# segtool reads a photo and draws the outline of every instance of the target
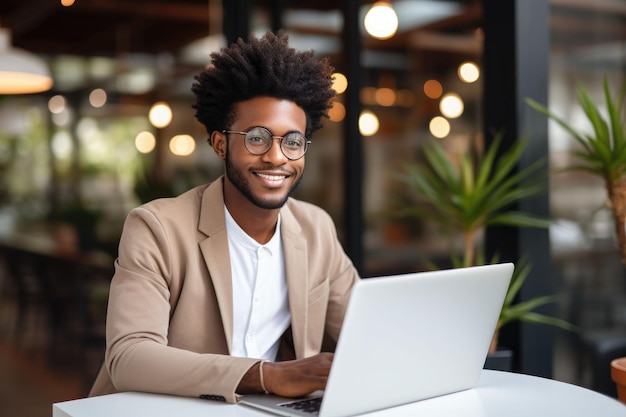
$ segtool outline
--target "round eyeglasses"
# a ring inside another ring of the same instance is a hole
[[[222,133],[227,134],[233,134],[244,135],[244,145],[248,152],[254,155],[263,155],[271,149],[275,138],[280,138],[280,148],[284,156],[288,159],[294,161],[303,157],[306,152],[311,141],[307,140],[305,136],[298,132],[291,132],[283,136],[273,135],[267,128],[261,127],[254,127],[246,131],[237,131],[223,130]]]

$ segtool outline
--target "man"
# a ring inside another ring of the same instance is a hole
[[[286,396],[301,396],[325,387],[333,355],[325,350],[337,340],[352,286],[360,277],[340,245],[331,219],[322,209],[289,197],[303,176],[305,154],[312,133],[321,127],[321,117],[326,115],[334,96],[329,61],[316,59],[311,52],[298,52],[288,46],[288,37],[282,32],[235,43],[212,56],[212,66],[198,75],[192,89],[196,96],[196,117],[206,127],[213,150],[225,163],[225,174],[212,183],[197,187],[175,198],[156,200],[131,211],[124,226],[109,297],[105,363],[89,395],[131,390],[208,398],[235,403],[241,394],[266,391]]]

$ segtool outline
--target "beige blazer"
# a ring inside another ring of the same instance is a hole
[[[235,390],[243,376],[259,359],[230,357],[233,328],[233,299],[231,270],[224,213],[223,182],[221,178],[212,183],[197,187],[175,198],[155,200],[131,211],[125,222],[111,284],[107,317],[107,338],[105,360],[89,396],[122,391],[139,391],[218,399],[235,403],[238,399]],[[351,288],[360,277],[338,241],[335,227],[329,215],[316,206],[290,198],[281,211],[281,227],[292,323],[289,338],[292,342],[292,357],[303,358],[320,352],[326,335],[336,342],[340,330]]]

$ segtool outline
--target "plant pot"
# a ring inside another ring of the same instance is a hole
[[[615,382],[617,389],[617,396],[619,401],[626,404],[626,357],[621,357],[611,361],[611,379]]]

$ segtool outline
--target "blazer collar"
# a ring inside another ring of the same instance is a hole
[[[201,201],[198,229],[207,237],[200,241],[199,245],[210,275],[217,298],[228,348],[232,352],[233,320],[233,297],[231,267],[230,262],[224,209],[223,186],[223,177],[219,177],[204,190]],[[308,284],[306,248],[306,240],[302,235],[300,227],[287,202],[281,210],[281,235],[283,246],[288,289],[292,328],[296,357],[308,356],[305,350],[307,329]]]

